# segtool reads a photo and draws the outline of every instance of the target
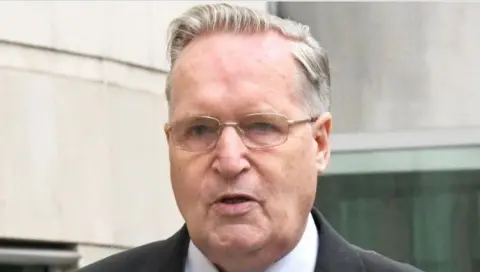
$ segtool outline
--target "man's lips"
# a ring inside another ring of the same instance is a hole
[[[249,194],[239,193],[227,193],[221,195],[216,199],[214,203],[234,204],[236,204],[251,201],[258,201],[258,199],[254,196]]]
[[[223,194],[219,196],[213,204],[213,208],[218,215],[227,216],[239,216],[243,215],[247,213],[256,207],[258,202],[258,199],[252,195],[248,194],[240,193],[226,193],[228,194]]]

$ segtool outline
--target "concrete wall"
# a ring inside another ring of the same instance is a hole
[[[183,224],[171,193],[166,142],[164,138],[163,127],[167,114],[164,92],[165,71],[168,67],[165,56],[166,28],[171,19],[199,1],[180,1],[108,2],[79,1],[33,2],[9,1],[0,4],[0,237],[80,243],[79,250],[85,255],[81,263],[86,264],[119,250],[169,236]],[[232,1],[264,10],[268,7],[265,1]]]
[[[448,130],[460,128],[480,127],[480,109],[478,105],[480,98],[480,55],[477,51],[480,47],[480,3],[474,3],[322,3],[283,3],[278,4],[278,12],[310,25],[312,30],[330,54],[332,69],[332,107],[335,133],[372,133],[438,129]]]
[[[163,91],[167,64],[165,56],[165,31],[170,20],[198,1],[151,1],[121,2],[65,1],[47,2],[1,1],[0,6],[0,238],[32,239],[78,243],[83,265],[120,250],[172,235],[182,223],[171,192],[166,144],[162,128],[167,115]],[[476,76],[480,68],[480,16],[480,5],[475,3],[282,3],[277,6],[280,13],[287,7],[292,18],[308,23],[331,56],[333,90],[334,140],[342,151],[351,150],[353,144],[378,148],[378,144],[391,147],[398,146],[397,140],[413,139],[401,147],[418,146],[417,136],[421,138],[420,146],[436,135],[443,135],[442,143],[456,137],[460,142],[475,136],[479,139],[480,111],[477,106],[480,99],[480,77]],[[267,9],[266,1],[232,1],[260,9]],[[443,132],[461,129],[462,136]],[[376,135],[369,138],[365,134]]]

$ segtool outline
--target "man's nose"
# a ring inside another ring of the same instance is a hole
[[[215,160],[213,164],[214,169],[224,178],[227,180],[233,179],[250,168],[250,164],[247,158],[248,148],[244,144],[238,131],[234,127],[226,126],[220,134],[215,150]]]

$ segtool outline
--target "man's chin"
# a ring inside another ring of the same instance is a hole
[[[213,231],[209,234],[210,238],[210,243],[212,247],[229,251],[233,250],[237,252],[246,251],[250,252],[262,247],[267,240],[268,234],[265,230],[257,226],[253,226],[248,224],[227,224],[218,227]]]

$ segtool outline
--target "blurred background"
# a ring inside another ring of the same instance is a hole
[[[170,236],[183,224],[170,188],[168,159],[163,127],[167,114],[164,92],[165,75],[168,70],[165,51],[167,26],[171,19],[202,1],[0,1],[0,272],[67,272],[125,249]],[[431,272],[480,272],[480,102],[480,2],[380,3],[228,1],[270,12],[308,24],[315,36],[329,53],[332,72],[333,156],[327,175],[320,177],[316,204],[335,228],[351,242]]]

